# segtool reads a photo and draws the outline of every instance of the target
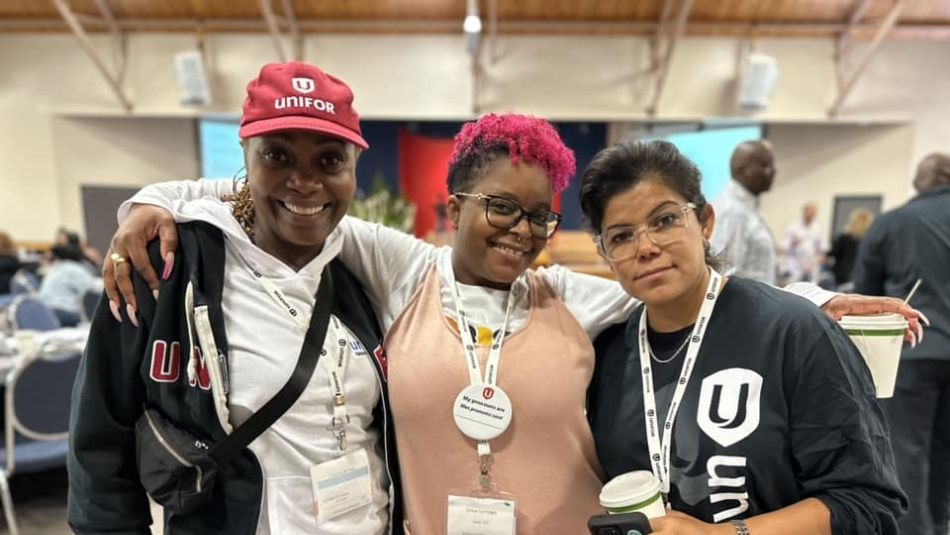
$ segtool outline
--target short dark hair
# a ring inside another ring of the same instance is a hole
[[[78,262],[83,260],[84,256],[82,251],[78,246],[70,245],[55,245],[49,249],[54,259],[77,261]]]
[[[580,202],[582,211],[595,234],[600,234],[607,204],[615,196],[650,178],[657,178],[689,202],[695,204],[697,218],[702,222],[706,216],[705,208],[708,203],[701,190],[701,173],[696,165],[671,143],[663,140],[647,141],[623,140],[612,146],[604,149],[596,154],[583,173],[580,190]],[[719,263],[710,255],[707,244],[706,263],[714,266]]]

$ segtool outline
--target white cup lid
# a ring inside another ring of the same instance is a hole
[[[602,488],[599,497],[600,504],[606,508],[615,508],[632,506],[649,499],[660,493],[661,487],[659,481],[652,472],[642,470],[624,473],[613,478]]]
[[[840,321],[842,323],[853,324],[870,324],[874,325],[879,324],[891,325],[898,324],[907,324],[907,319],[903,316],[899,314],[877,314],[873,315],[854,316],[852,315],[842,317]]]
[[[902,316],[898,314],[879,314],[881,315],[863,316],[844,316],[839,322],[842,328],[854,330],[903,330],[908,326],[908,321]]]

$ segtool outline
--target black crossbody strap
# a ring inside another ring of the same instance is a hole
[[[314,308],[298,361],[293,373],[284,386],[260,409],[214,448],[209,454],[220,466],[228,462],[243,450],[291,407],[297,400],[309,382],[319,359],[327,332],[334,298],[330,269],[325,267],[322,274]]]

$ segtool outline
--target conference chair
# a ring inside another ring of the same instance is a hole
[[[48,307],[36,298],[28,295],[20,295],[14,301],[10,308],[10,316],[12,325],[15,330],[28,330],[47,331],[57,329],[61,327],[60,321],[54,312]]]
[[[5,382],[5,414],[3,447],[0,451],[0,495],[8,527],[12,535],[19,535],[16,517],[8,482],[11,475],[33,473],[65,466],[68,448],[68,433],[72,386],[76,376],[82,352],[72,351],[41,352],[34,356],[21,359],[7,375]]]

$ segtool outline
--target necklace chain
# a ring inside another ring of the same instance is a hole
[[[669,357],[665,359],[658,358],[654,352],[651,344],[649,344],[649,340],[647,340],[647,344],[649,353],[652,359],[656,362],[661,364],[665,364],[670,362],[674,360],[683,350],[688,344],[690,337],[688,332],[684,340],[681,344],[679,348]]]

